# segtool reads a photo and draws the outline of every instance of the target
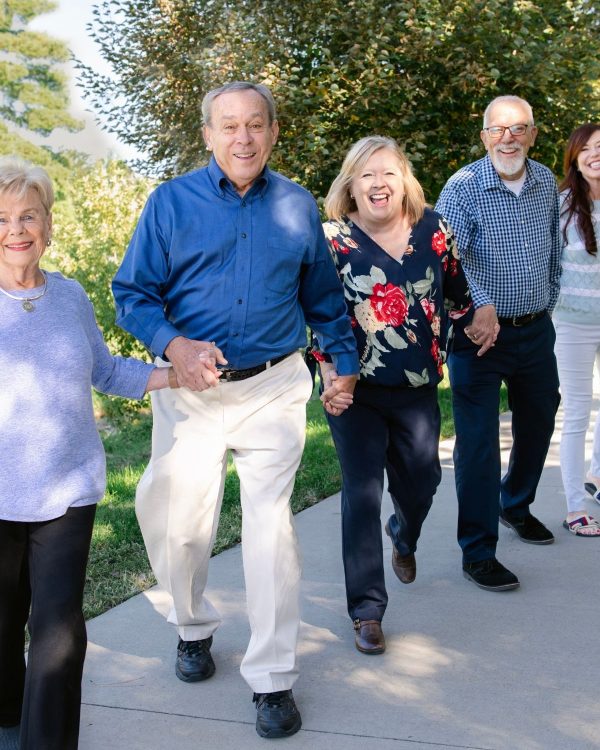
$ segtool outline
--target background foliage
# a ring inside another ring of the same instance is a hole
[[[111,282],[119,266],[151,186],[150,181],[133,173],[125,163],[115,160],[98,161],[72,177],[70,185],[72,198],[67,210],[59,205],[55,222],[54,241],[48,255],[53,264],[69,277],[77,279],[86,290],[93,304],[98,322],[103,330],[105,339],[113,352],[126,356],[145,356],[145,350],[138,342],[115,324],[115,311],[111,288]]]
[[[434,200],[449,174],[481,152],[478,138],[482,112],[491,98],[502,93],[517,93],[531,102],[541,131],[534,156],[558,171],[564,142],[573,127],[598,116],[598,56],[599,6],[595,0],[420,0],[385,2],[378,0],[286,0],[285,4],[262,0],[104,0],[96,5],[92,34],[116,73],[111,79],[82,66],[82,81],[90,99],[122,140],[147,153],[148,159],[138,167],[165,178],[196,167],[206,158],[201,139],[198,105],[204,92],[236,77],[270,84],[280,107],[281,139],[274,156],[275,165],[319,196],[324,196],[350,142],[374,132],[395,136],[404,145],[430,200]]]
[[[32,134],[46,136],[58,127],[76,131],[81,124],[69,114],[68,80],[61,66],[69,57],[69,50],[64,43],[45,34],[28,30],[27,25],[36,15],[53,10],[58,3],[47,0],[3,0],[0,4],[0,155],[16,154],[46,168],[53,178],[59,199],[66,197],[71,169],[82,164],[82,157],[72,153],[57,154],[47,147],[35,145],[30,139]]]
[[[69,113],[68,80],[61,67],[70,54],[65,44],[44,34],[28,31],[27,25],[36,15],[53,10],[58,3],[45,0],[2,0],[0,7],[0,155],[15,154],[45,168],[52,177],[56,193],[53,243],[45,258],[46,265],[76,279],[84,286],[94,305],[98,321],[113,353],[143,355],[143,349],[134,339],[116,326],[110,283],[119,264],[151,185],[149,180],[137,175],[123,162],[110,160],[93,163],[83,154],[72,151],[57,152],[50,147],[37,145],[30,140],[33,134],[46,136],[57,128],[77,129],[81,126]]]

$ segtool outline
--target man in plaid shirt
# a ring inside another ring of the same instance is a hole
[[[471,320],[467,316],[455,327],[455,337],[449,365],[456,433],[454,460],[459,511],[458,539],[463,551],[463,574],[483,589],[495,591],[519,587],[518,578],[497,561],[498,521],[513,529],[524,543],[549,544],[555,540],[551,532],[530,512],[554,427],[554,420],[559,401],[557,368],[553,351],[555,336],[550,314],[557,300],[560,271],[559,200],[555,179],[550,170],[526,156],[537,135],[530,104],[516,96],[503,96],[493,100],[486,109],[481,137],[488,155],[456,172],[447,182],[435,208],[447,218],[455,232],[463,266],[468,279],[475,310]],[[499,434],[499,392],[503,380],[507,385],[512,415],[513,442],[508,471],[501,481]]]

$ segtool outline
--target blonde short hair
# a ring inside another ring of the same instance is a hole
[[[38,194],[43,207],[49,214],[54,203],[54,192],[51,179],[46,170],[16,156],[11,156],[0,159],[0,194],[9,193],[21,198],[30,189],[35,190]]]
[[[404,188],[403,209],[411,224],[418,222],[423,216],[426,203],[422,187],[414,176],[410,163],[400,146],[393,138],[376,135],[362,138],[351,146],[343,162],[340,172],[333,182],[325,200],[325,211],[328,218],[338,220],[343,216],[357,209],[356,203],[350,194],[350,187],[353,180],[376,151],[385,148],[393,152],[399,163]]]

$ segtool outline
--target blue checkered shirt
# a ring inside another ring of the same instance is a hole
[[[488,304],[494,304],[498,317],[512,317],[554,308],[559,293],[560,259],[559,200],[555,178],[549,169],[530,159],[526,159],[526,180],[518,197],[507,188],[498,175],[488,155],[461,169],[448,180],[435,207],[449,222],[455,233],[462,263],[476,308]]]

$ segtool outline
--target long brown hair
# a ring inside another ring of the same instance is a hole
[[[558,188],[562,191],[567,191],[561,214],[566,217],[563,232],[563,237],[566,244],[567,227],[573,220],[584,241],[586,250],[590,255],[597,255],[597,245],[592,218],[593,205],[590,195],[590,186],[577,168],[577,159],[583,148],[595,132],[600,130],[600,123],[587,123],[574,130],[570,136],[565,149],[563,166],[564,172],[564,177]]]

